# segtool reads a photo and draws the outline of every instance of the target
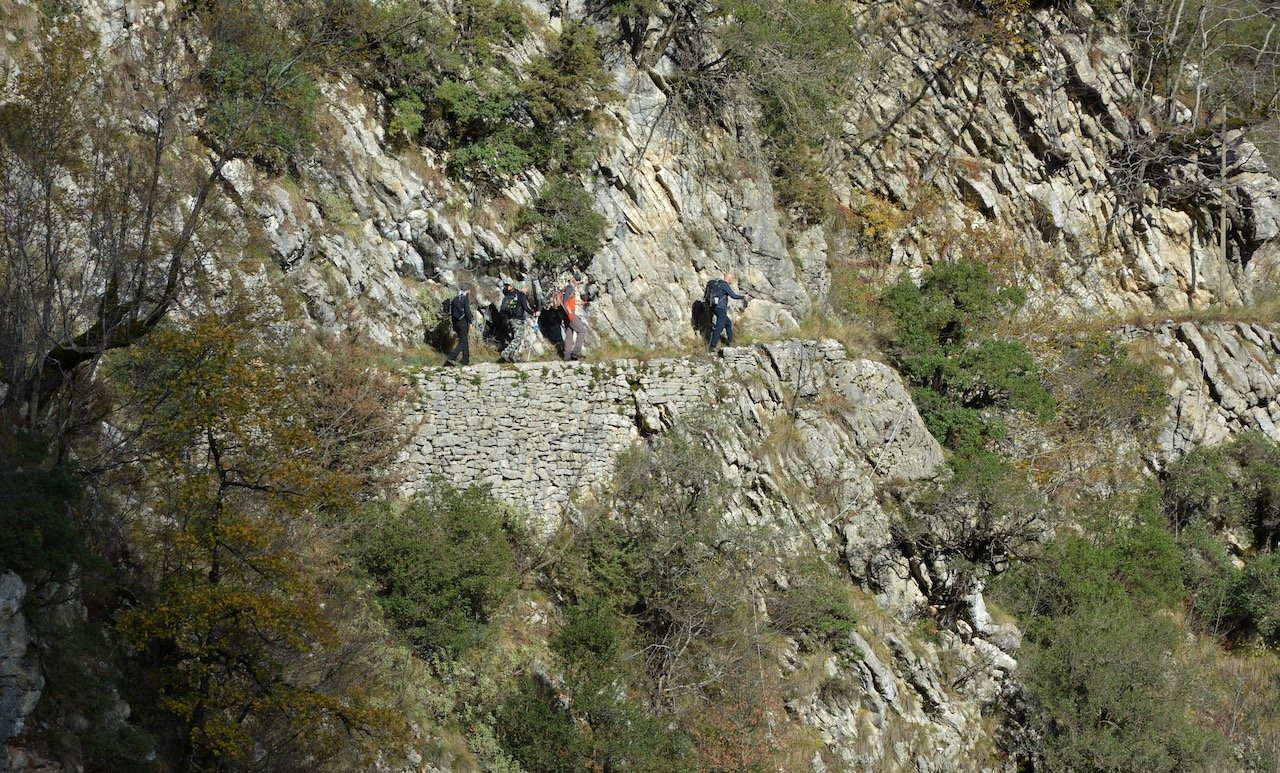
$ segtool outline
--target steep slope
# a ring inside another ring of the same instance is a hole
[[[174,319],[254,288],[279,288],[279,313],[299,302],[311,327],[406,350],[421,346],[436,325],[437,301],[462,282],[476,282],[482,302],[494,300],[500,276],[531,277],[542,300],[570,267],[586,270],[592,344],[622,343],[631,350],[700,348],[691,316],[706,279],[734,270],[751,299],[738,324],[763,343],[725,350],[722,357],[633,359],[423,370],[414,374],[417,403],[404,422],[415,434],[393,467],[397,490],[409,496],[439,476],[458,486],[482,485],[524,515],[541,544],[580,525],[585,504],[611,489],[620,455],[690,427],[730,492],[722,520],[763,534],[772,559],[814,558],[838,565],[866,603],[859,628],[830,651],[805,649],[795,631],[776,636],[780,655],[767,658],[770,684],[788,683],[784,712],[767,720],[769,731],[809,733],[812,769],[1007,770],[1019,763],[994,715],[1016,707],[1021,632],[987,613],[984,582],[1010,559],[936,550],[920,535],[947,526],[923,518],[913,495],[949,478],[945,452],[926,427],[901,376],[837,342],[790,339],[806,317],[849,313],[841,293],[871,297],[894,278],[962,257],[975,258],[1030,292],[1028,336],[1050,338],[1075,319],[1110,328],[1168,376],[1170,403],[1152,447],[1135,448],[1135,437],[1090,437],[1089,458],[1130,455],[1138,478],[1196,449],[1253,429],[1280,440],[1280,342],[1273,322],[1121,322],[1233,306],[1245,319],[1280,278],[1280,186],[1243,130],[1222,131],[1182,108],[1161,122],[1138,112],[1137,52],[1118,26],[1082,2],[998,11],[929,0],[853,6],[863,53],[841,113],[839,139],[817,155],[832,201],[822,218],[803,213],[780,189],[775,147],[748,92],[731,90],[720,115],[695,116],[677,87],[698,45],[709,69],[722,59],[704,25],[679,41],[683,8],[653,5],[636,46],[621,46],[623,20],[580,3],[527,1],[522,7],[531,35],[501,40],[500,59],[519,70],[537,59],[575,19],[601,30],[617,96],[592,113],[592,163],[577,177],[606,223],[598,249],[587,259],[547,268],[519,214],[549,186],[549,174],[531,166],[494,184],[457,171],[449,152],[392,130],[393,95],[366,75],[335,68],[318,80],[319,133],[313,147],[279,167],[238,156],[216,174],[224,202]],[[20,732],[39,695],[16,575],[3,575],[9,632],[0,651],[0,742]],[[86,3],[76,11],[112,50],[136,50],[167,24],[164,6],[118,0]],[[571,603],[537,590],[510,616],[537,654],[517,667],[535,673],[563,709],[562,674],[544,664],[547,634],[566,624]],[[751,604],[767,624],[770,600],[799,576],[762,559],[744,567]],[[1012,491],[1016,536],[1037,544],[1052,531],[1039,517],[1044,496],[1018,500]],[[431,729],[415,738],[418,769],[466,767],[474,750],[424,763],[418,750],[448,746]],[[957,531],[987,529],[983,504],[955,497]],[[0,49],[7,88],[20,65],[3,52],[30,44],[16,33]],[[1041,437],[1031,430],[1004,445],[1033,460]],[[193,158],[215,158],[205,135],[187,137]],[[33,19],[36,3],[14,4]]]

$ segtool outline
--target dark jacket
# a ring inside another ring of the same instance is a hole
[[[717,280],[710,293],[712,311],[717,312],[723,312],[728,310],[728,299],[745,300],[745,296],[737,294],[728,282],[723,279]]]
[[[517,289],[504,292],[499,308],[503,315],[511,319],[522,320],[533,314],[534,310],[530,304],[526,293]],[[509,303],[514,297],[514,307]]]
[[[455,328],[462,326],[470,326],[473,322],[473,316],[469,296],[463,293],[460,293],[453,298],[451,305],[451,317],[452,323]]]

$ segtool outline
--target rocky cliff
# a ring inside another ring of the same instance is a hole
[[[944,456],[894,370],[833,342],[789,339],[805,318],[829,308],[833,285],[879,284],[965,254],[983,260],[1031,292],[1027,314],[1086,321],[1113,329],[1168,376],[1170,403],[1155,446],[1140,454],[1154,470],[1197,446],[1253,429],[1280,440],[1280,337],[1273,324],[1178,321],[1122,324],[1114,320],[1251,304],[1273,293],[1280,275],[1280,186],[1245,131],[1206,131],[1184,110],[1172,115],[1195,138],[1171,151],[1150,119],[1133,112],[1135,52],[1114,23],[1098,20],[1085,2],[1038,6],[1002,23],[955,3],[923,1],[856,5],[863,56],[824,175],[838,198],[837,216],[818,225],[802,222],[781,204],[750,120],[686,121],[663,77],[676,68],[673,49],[643,64],[621,54],[608,59],[619,97],[605,107],[596,129],[603,141],[584,180],[607,223],[603,243],[586,267],[593,344],[612,340],[640,350],[694,345],[691,311],[706,280],[732,269],[753,299],[737,324],[765,343],[728,349],[719,357],[667,357],[425,370],[414,375],[413,439],[394,467],[401,492],[413,493],[430,477],[489,486],[497,497],[528,512],[545,538],[572,519],[577,503],[607,487],[620,452],[702,414],[715,414],[717,430],[702,438],[716,453],[733,495],[726,519],[763,529],[779,551],[836,558],[878,608],[852,643],[860,657],[830,655],[819,669],[846,690],[811,689],[788,700],[788,716],[822,739],[814,769],[1002,770],[986,713],[1015,682],[1020,632],[988,615],[981,582],[967,589],[956,613],[930,637],[915,635],[915,622],[940,614],[930,595],[951,569],[905,553],[895,532],[904,515],[894,502],[901,488],[945,477]],[[468,280],[491,302],[501,276],[536,276],[531,243],[510,214],[535,199],[546,178],[528,170],[494,191],[449,173],[446,154],[387,135],[387,97],[350,76],[335,75],[322,83],[323,138],[287,175],[235,159],[225,168],[226,226],[247,243],[235,268],[211,271],[283,284],[300,299],[313,326],[404,348],[418,347],[434,324],[435,300]],[[20,606],[25,590],[6,574],[0,588],[0,747],[21,730],[39,692]],[[582,3],[524,2],[535,34],[502,54],[527,63],[569,19],[589,18]],[[107,42],[128,41],[157,8],[139,0],[85,3],[82,12]],[[776,667],[783,674],[802,668],[794,643]],[[1134,161],[1158,145],[1158,158]],[[1218,218],[1225,209],[1225,253]]]

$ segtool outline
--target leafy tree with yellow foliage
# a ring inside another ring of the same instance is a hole
[[[135,434],[136,461],[129,466],[143,482],[131,537],[143,582],[136,604],[119,615],[118,626],[140,653],[144,684],[161,713],[153,719],[174,756],[190,769],[348,769],[370,765],[377,754],[392,752],[405,724],[387,705],[355,626],[351,602],[339,598],[342,583],[330,515],[351,505],[371,477],[373,440],[386,416],[356,408],[339,422],[325,404],[345,391],[333,385],[340,372],[264,340],[261,320],[238,309],[229,315],[201,315],[185,329],[159,329],[145,347],[130,351],[115,373],[130,395],[122,427]],[[394,385],[371,374],[359,374],[385,395]]]

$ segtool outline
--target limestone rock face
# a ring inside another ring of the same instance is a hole
[[[22,606],[27,593],[27,587],[15,573],[8,572],[0,576],[0,769],[17,769],[13,756],[21,752],[10,748],[11,740],[22,732],[28,718],[38,702],[44,687],[44,680],[39,671],[36,655]]]
[[[1229,440],[1232,435],[1247,431],[1258,431],[1280,441],[1280,333],[1274,325],[1235,323],[1195,324],[1170,322],[1151,329],[1129,329],[1124,335],[1158,360],[1170,382],[1170,403],[1165,421],[1159,429],[1157,465],[1186,453],[1200,445],[1215,445]]]
[[[948,2],[931,1],[886,10],[864,29],[866,75],[846,114],[844,156],[836,180],[856,207],[860,195],[870,192],[913,213],[905,235],[889,244],[892,264],[910,270],[960,254],[1021,263],[1017,279],[1032,291],[1032,301],[1065,315],[1178,309],[1250,298],[1255,282],[1273,281],[1274,263],[1269,258],[1280,212],[1280,186],[1245,135],[1229,131],[1225,169],[1218,162],[1223,137],[1210,133],[1187,153],[1174,153],[1162,142],[1206,128],[1184,110],[1172,127],[1158,128],[1125,108],[1137,89],[1130,75],[1134,52],[1083,3],[1039,7],[1022,16],[1024,38],[1036,48],[1037,56],[1012,58],[999,47],[985,47],[971,34],[976,20]],[[1228,218],[1227,256],[1220,254],[1217,216],[1225,200]]]
[[[780,209],[747,108],[703,127],[686,124],[662,75],[673,65],[664,52],[643,69],[625,55],[610,59],[620,100],[603,108],[597,127],[602,146],[584,182],[608,223],[604,241],[588,268],[587,296],[594,300],[591,335],[647,346],[695,340],[689,316],[706,280],[732,269],[752,301],[739,323],[768,334],[784,333],[823,301],[839,264],[850,258],[883,268],[886,277],[965,253],[1003,266],[1031,291],[1032,304],[1066,315],[1182,309],[1243,300],[1280,280],[1280,185],[1243,132],[1216,135],[1181,109],[1171,126],[1157,127],[1125,108],[1137,89],[1130,76],[1134,51],[1083,2],[1038,7],[1020,15],[1017,35],[1035,55],[1015,57],[973,32],[987,21],[946,0],[871,7],[859,15],[864,54],[854,65],[863,72],[842,114],[844,131],[828,179],[847,213],[862,214],[869,198],[881,199],[900,215],[900,226],[873,247],[846,244],[821,228],[794,226]],[[515,230],[513,212],[534,200],[545,181],[536,170],[517,176],[496,192],[447,175],[446,160],[430,148],[398,146],[385,135],[385,101],[350,78],[323,83],[326,136],[312,158],[301,161],[296,179],[280,180],[239,161],[225,170],[240,231],[264,236],[251,258],[283,273],[317,325],[395,344],[418,344],[431,321],[423,307],[461,281],[478,279],[490,289],[500,275],[521,276],[532,272],[530,237]],[[127,39],[146,5],[130,0],[100,0],[85,11],[108,39]],[[528,11],[550,33],[585,7],[528,0]],[[525,64],[546,45],[539,33],[506,54]],[[1218,214],[1225,206],[1228,226],[1226,258],[1219,247]],[[1204,137],[1174,153],[1166,140],[1172,135]],[[1216,163],[1225,138],[1227,164]]]

